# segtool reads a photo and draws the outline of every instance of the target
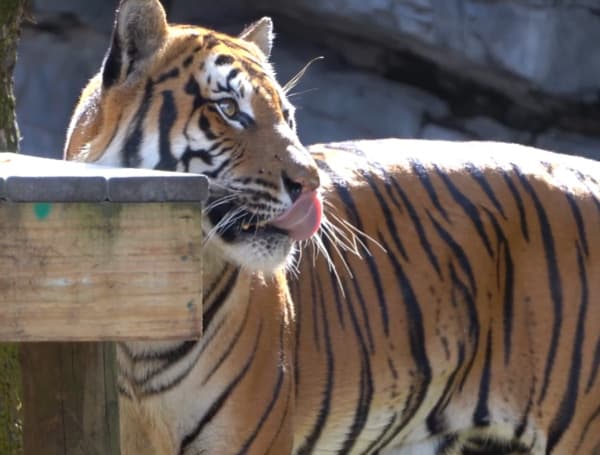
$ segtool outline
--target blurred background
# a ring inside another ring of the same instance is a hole
[[[298,108],[299,135],[305,144],[359,138],[394,137],[461,140],[480,139],[517,142],[557,151],[600,159],[600,2],[592,0],[162,0],[171,22],[197,23],[236,35],[244,26],[266,14],[274,18],[277,36],[273,57],[279,79],[283,84],[311,58],[322,55],[326,58],[313,64],[291,99]],[[83,85],[98,69],[109,42],[116,0],[30,0],[32,20],[23,26],[15,78],[18,115],[23,153],[60,158],[68,120]]]

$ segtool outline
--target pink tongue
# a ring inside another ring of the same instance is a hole
[[[291,238],[298,241],[310,238],[319,228],[322,216],[322,204],[316,192],[312,192],[302,194],[287,211],[273,221],[271,224],[280,229],[287,231]]]

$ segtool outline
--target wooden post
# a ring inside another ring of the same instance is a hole
[[[29,455],[119,455],[119,428],[114,343],[22,343],[20,352],[24,374],[23,379],[24,403],[24,454]]]
[[[99,341],[189,338],[200,337],[202,310],[202,233],[201,226],[202,206],[207,194],[207,182],[203,176],[136,170],[115,169],[0,153],[0,341],[23,341],[20,354],[24,394],[24,455],[119,455],[119,427],[114,343]]]

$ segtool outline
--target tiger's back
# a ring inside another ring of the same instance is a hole
[[[392,453],[517,453],[594,454],[600,452],[600,262],[600,165],[595,162],[507,144],[384,140],[312,146],[312,151],[321,168],[328,219],[320,236],[338,271],[333,275],[325,256],[304,254],[296,278],[289,279],[297,310],[296,387],[301,429],[296,445],[299,454],[315,449],[337,453],[383,453],[401,445],[407,450]],[[361,251],[361,258],[336,246],[335,236]],[[351,223],[359,233],[352,232],[342,220]]]

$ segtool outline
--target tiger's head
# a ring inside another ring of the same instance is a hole
[[[253,270],[271,271],[287,262],[294,242],[310,238],[319,227],[322,211],[318,194],[319,178],[315,163],[297,137],[294,121],[294,109],[286,97],[285,91],[277,82],[269,58],[273,36],[271,19],[264,18],[245,29],[237,38],[200,27],[168,24],[163,9],[158,0],[122,0],[117,11],[112,40],[101,69],[84,90],[69,126],[65,148],[65,158],[113,166],[138,167],[205,174],[210,180],[210,198],[206,207],[204,227],[208,243],[217,246],[227,259]]]

